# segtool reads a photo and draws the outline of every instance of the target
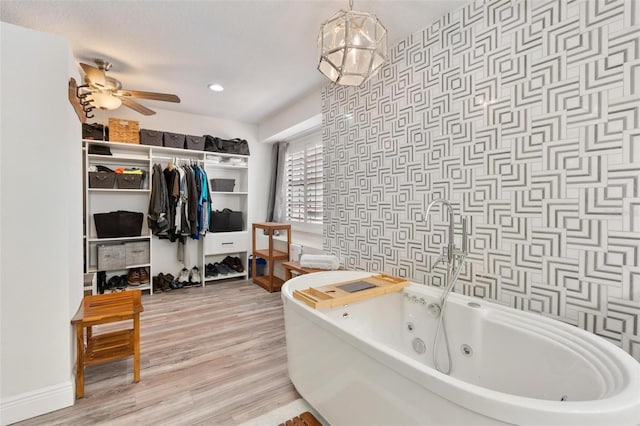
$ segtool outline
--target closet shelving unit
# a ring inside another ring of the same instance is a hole
[[[243,213],[243,227],[241,231],[208,233],[204,240],[203,251],[203,264],[221,262],[226,256],[239,257],[244,267],[244,271],[210,277],[204,277],[204,282],[208,283],[233,278],[248,279],[248,234],[247,225],[248,219],[247,215],[248,209],[248,162],[238,164],[230,163],[236,159],[241,161],[248,157],[235,155],[222,155],[218,153],[205,153],[205,169],[210,180],[218,178],[235,179],[234,191],[210,191],[213,209],[220,210],[226,208]]]
[[[151,162],[148,150],[141,150],[129,144],[109,144],[112,154],[111,156],[105,155],[89,154],[87,148],[93,143],[106,144],[102,142],[84,140],[84,185],[85,229],[84,233],[85,243],[85,272],[98,272],[98,245],[124,244],[135,242],[147,242],[149,251],[149,261],[144,263],[128,264],[122,269],[106,270],[108,280],[111,276],[126,274],[130,268],[145,268],[151,278],[153,272],[151,265],[151,235],[145,220],[143,220],[141,235],[133,237],[105,238],[99,238],[96,231],[93,214],[102,213],[118,210],[128,210],[146,213],[149,199]],[[95,188],[89,188],[89,166],[102,165],[114,169],[120,167],[134,167],[142,169],[147,173],[147,178],[143,181],[143,189]],[[136,286],[130,286],[127,288],[153,291],[151,281],[147,284]]]
[[[153,267],[153,242],[157,240],[148,229],[146,217],[152,186],[152,170],[153,164],[171,159],[180,162],[196,161],[206,170],[209,181],[214,178],[235,179],[234,191],[224,192],[210,191],[213,211],[227,208],[242,212],[243,220],[243,230],[233,232],[209,232],[197,242],[198,264],[202,277],[202,286],[216,281],[234,279],[247,279],[249,237],[247,228],[248,216],[248,156],[133,144],[110,141],[83,140],[85,191],[84,195],[85,229],[84,235],[85,245],[85,272],[97,272],[97,244],[110,244],[143,241],[149,242],[150,262],[139,265],[127,265],[127,269],[135,267],[146,267],[151,279],[154,274]],[[98,238],[93,220],[93,213],[109,212],[117,210],[127,210],[145,213],[141,237],[106,238]],[[121,167],[137,167],[146,171],[147,175],[143,189],[111,189],[89,188],[88,166],[99,164],[112,168]],[[244,267],[244,272],[221,275],[214,277],[205,277],[205,264],[220,262],[227,256],[239,257]],[[88,154],[88,147],[94,144],[109,146],[113,156]],[[127,289],[142,289],[153,293],[152,283],[140,286],[131,286]],[[113,273],[125,274],[128,270],[107,272],[108,279]],[[176,275],[177,271],[159,271]]]

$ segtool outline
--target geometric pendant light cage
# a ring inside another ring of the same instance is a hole
[[[353,6],[353,0],[349,0],[350,11],[341,10],[322,24],[318,40],[320,54],[318,70],[334,83],[339,85],[360,86],[377,73],[387,59],[387,30],[375,15],[351,10]]]

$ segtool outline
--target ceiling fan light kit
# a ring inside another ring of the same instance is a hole
[[[93,118],[91,111],[96,108],[107,110],[113,110],[118,108],[123,105],[136,111],[144,115],[154,115],[154,111],[135,101],[131,98],[136,98],[179,103],[180,99],[177,95],[152,92],[148,92],[123,89],[120,81],[105,74],[110,70],[112,66],[110,62],[100,59],[95,59],[96,67],[81,62],[80,65],[85,74],[85,84],[77,87],[76,94],[79,99],[87,118]]]
[[[350,11],[341,10],[322,24],[318,39],[318,44],[320,55],[318,70],[336,85],[360,86],[376,74],[387,60],[387,30],[375,15],[364,12],[352,11],[353,0],[349,0]]]
[[[91,103],[96,107],[105,110],[113,110],[119,108],[122,104],[122,100],[116,96],[114,96],[109,93],[105,93],[100,91],[96,91],[91,94]]]

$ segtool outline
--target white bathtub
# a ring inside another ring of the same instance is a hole
[[[282,288],[290,378],[298,391],[332,426],[380,425],[507,424],[532,425],[640,425],[640,364],[624,351],[599,337],[564,323],[473,298],[451,293],[446,309],[445,320],[451,350],[453,369],[449,376],[434,369],[431,353],[437,320],[427,314],[426,305],[440,298],[440,289],[411,283],[402,293],[394,293],[338,308],[316,310],[293,298],[292,291],[373,275],[368,273],[335,271],[304,275],[288,281]],[[427,351],[419,355],[413,348],[414,339],[421,339],[426,345]],[[439,362],[446,365],[444,345],[440,343]],[[472,351],[470,356],[463,355],[463,344]]]

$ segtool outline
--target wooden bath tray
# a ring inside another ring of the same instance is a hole
[[[323,286],[315,288],[311,287],[305,290],[294,290],[293,297],[316,309],[321,308],[331,308],[402,290],[408,283],[407,279],[384,274],[380,274],[361,279],[346,281]]]

